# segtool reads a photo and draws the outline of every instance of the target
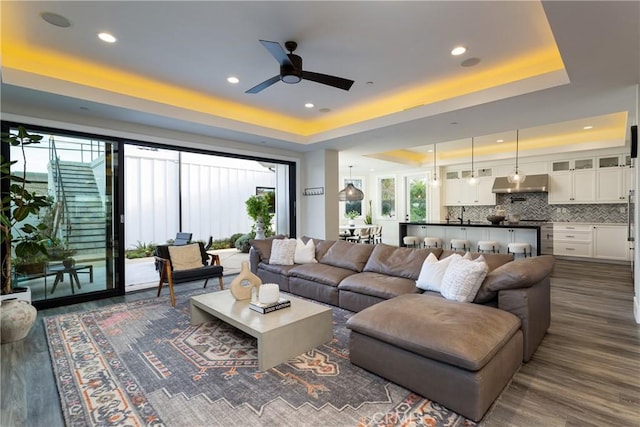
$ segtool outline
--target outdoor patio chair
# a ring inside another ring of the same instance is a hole
[[[185,245],[191,243],[192,235],[192,233],[186,233],[178,232],[175,239],[173,244],[174,246],[178,246]]]
[[[164,283],[168,283],[172,306],[175,306],[175,300],[173,288],[174,284],[201,280],[205,280],[204,285],[205,289],[209,279],[217,277],[219,280],[220,289],[224,289],[223,284],[223,268],[220,264],[219,257],[207,254],[205,250],[202,241],[185,245],[157,245],[156,250],[155,257],[159,270],[160,277],[157,296],[159,297]]]

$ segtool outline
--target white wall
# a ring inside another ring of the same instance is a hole
[[[324,150],[305,153],[301,173],[301,189],[315,187],[324,187],[324,195],[303,196],[300,190],[299,201],[300,225],[299,236],[306,235],[312,237],[336,240],[339,232],[338,209],[338,152],[333,150]]]

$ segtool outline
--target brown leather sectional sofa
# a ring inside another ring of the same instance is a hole
[[[269,265],[271,240],[253,241],[250,256],[251,270],[266,283],[277,283],[281,290],[357,312],[346,325],[351,329],[350,357],[352,362],[440,403],[469,418],[479,421],[522,363],[530,359],[550,325],[550,275],[554,265],[553,256],[543,256],[514,260],[512,255],[483,253],[490,270],[472,304],[445,300],[439,293],[421,291],[416,285],[423,262],[430,252],[442,259],[456,252],[438,248],[422,249],[400,248],[384,244],[370,245],[314,239],[317,263],[294,265]]]

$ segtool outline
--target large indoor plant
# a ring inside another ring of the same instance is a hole
[[[2,277],[2,294],[9,294],[15,292],[12,281],[12,251],[16,258],[22,259],[43,258],[47,257],[46,241],[40,240],[43,224],[32,225],[28,220],[29,215],[38,215],[39,211],[51,205],[51,200],[45,195],[40,195],[26,188],[29,182],[26,178],[26,155],[24,149],[27,145],[39,143],[43,136],[29,134],[23,126],[19,126],[16,134],[2,134],[2,144],[20,147],[22,155],[23,167],[22,176],[11,175],[11,166],[18,161],[9,161],[0,155],[1,182],[3,193],[0,203],[0,243],[2,247],[1,273]]]
[[[252,195],[245,201],[246,205],[247,213],[254,222],[252,229],[258,239],[263,239],[272,235],[273,233],[271,226],[273,215],[270,211],[270,200],[264,195]]]

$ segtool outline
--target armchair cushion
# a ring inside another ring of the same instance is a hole
[[[168,249],[172,266],[174,271],[184,270],[196,268],[203,266],[201,252],[200,248],[198,244],[188,244],[181,246],[169,246]]]

